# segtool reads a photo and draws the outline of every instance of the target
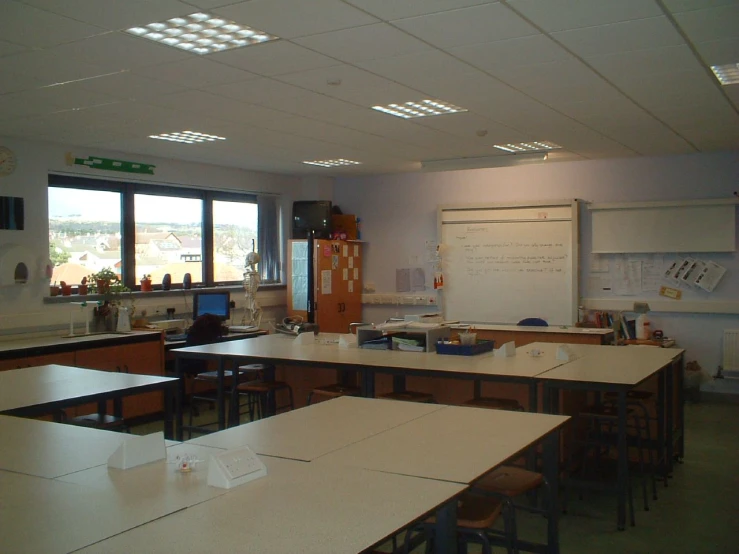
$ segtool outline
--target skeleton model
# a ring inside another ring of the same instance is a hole
[[[245,292],[245,305],[244,314],[242,318],[242,325],[247,325],[259,327],[261,322],[262,310],[257,300],[256,295],[260,282],[260,278],[256,267],[260,260],[259,254],[254,251],[247,254],[245,261],[246,270],[243,275],[244,279],[243,283]]]

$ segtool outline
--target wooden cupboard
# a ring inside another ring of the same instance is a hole
[[[362,244],[355,241],[337,241],[320,239],[314,241],[312,256],[313,260],[315,319],[321,332],[348,333],[350,323],[362,321]],[[288,307],[287,311],[289,316],[299,316],[307,320],[308,296],[308,240],[295,239],[288,242],[288,282],[287,289]]]

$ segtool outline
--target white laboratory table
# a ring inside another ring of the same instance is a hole
[[[226,552],[253,552],[263,554],[282,554],[296,552],[303,554],[354,554],[365,550],[452,499],[466,488],[462,485],[350,468],[342,468],[268,457],[263,457],[269,473],[266,477],[248,483],[214,499],[155,521],[85,548],[80,552],[105,554],[139,552],[155,553]]]
[[[423,404],[351,397],[341,397],[328,402],[323,402],[246,424],[194,438],[186,443],[231,449],[247,445],[258,454],[306,461],[310,461],[336,450],[385,432],[441,409],[443,405],[433,404]]]
[[[172,395],[177,387],[177,379],[173,378],[103,371],[53,364],[0,371],[0,414],[24,416],[36,416],[51,413],[57,410],[90,402],[98,402],[98,413],[105,413],[107,400],[114,400],[116,416],[122,415],[120,401],[121,397],[155,391],[163,391],[165,399],[165,437],[172,438]]]
[[[132,439],[133,435],[89,428],[8,416],[0,416],[0,469],[46,478],[54,478],[102,465],[106,465],[109,457],[124,441]]]
[[[284,335],[272,335],[255,338],[172,350],[177,360],[190,359],[217,360],[219,374],[224,375],[227,363],[235,365],[250,362],[284,363],[292,365],[320,367],[359,372],[362,376],[362,387],[364,396],[373,397],[375,373],[386,373],[403,378],[407,375],[443,377],[478,381],[500,381],[526,384],[529,388],[530,406],[537,407],[537,384],[539,375],[563,363],[555,358],[519,356],[506,358],[496,357],[492,352],[474,356],[439,355],[435,353],[376,350],[356,348],[342,348],[335,344],[298,344],[292,337]],[[176,429],[178,441],[183,438],[182,403],[184,392],[180,386],[176,408]],[[226,428],[225,401],[219,404],[219,429]],[[181,371],[179,362],[176,366],[179,375]],[[219,379],[219,386],[224,388],[223,381]]]
[[[618,529],[625,529],[628,479],[627,415],[626,400],[627,392],[654,376],[658,376],[658,447],[666,476],[671,471],[673,456],[673,413],[672,402],[674,383],[672,368],[674,364],[680,364],[684,351],[680,349],[639,346],[620,347],[610,346],[569,345],[577,358],[550,370],[539,376],[544,384],[544,410],[548,413],[557,413],[559,409],[559,391],[563,389],[618,393],[618,475],[617,479]],[[537,343],[528,345],[529,349],[541,349],[544,358],[552,356],[551,345]],[[679,433],[682,437],[682,404],[678,405]]]

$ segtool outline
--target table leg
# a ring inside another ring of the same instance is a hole
[[[679,434],[677,456],[681,461],[684,457],[685,453],[685,429],[684,408],[685,404],[684,387],[684,356],[681,356],[679,362],[675,364],[676,368],[677,378],[673,380],[677,388],[678,398],[678,403],[677,407],[678,415],[678,421],[677,423]],[[675,370],[671,367],[671,372]]]
[[[107,411],[107,401],[105,400],[99,400],[97,403],[97,411],[100,416],[103,417],[106,415]]]
[[[626,402],[626,390],[623,389],[619,391],[618,400],[618,455],[617,488],[618,510],[617,526],[619,530],[625,530],[626,512],[627,488],[629,486],[628,479],[628,452],[626,430],[627,411]]]
[[[361,371],[362,393],[364,397],[369,398],[375,398],[375,372],[373,368],[365,367],[360,370]]]
[[[671,369],[663,368],[658,375],[658,393],[656,406],[657,420],[657,443],[658,460],[660,464],[660,470],[666,480],[669,472],[668,454],[667,453],[670,433],[667,431],[665,421],[667,416],[665,399],[667,388],[667,375]]]
[[[536,413],[538,409],[538,383],[534,382],[529,385],[529,400],[528,411],[532,413]],[[537,448],[530,448],[527,458],[527,469],[534,471],[536,468],[536,464]]]
[[[225,390],[225,366],[224,357],[220,356],[218,359],[217,382],[217,400],[218,422],[218,429],[222,430],[226,428]]]
[[[457,535],[456,531],[457,521],[457,499],[455,498],[439,508],[436,513],[436,528],[434,546],[434,550],[435,554],[456,554],[458,550],[457,547]]]
[[[672,474],[674,457],[674,423],[673,419],[674,409],[673,404],[675,380],[674,377],[674,368],[671,363],[664,371],[666,371],[665,380],[665,386],[664,390],[660,389],[659,393],[663,401],[664,411],[665,439],[666,445],[665,458],[664,462],[665,466],[665,478]]]
[[[560,511],[559,504],[559,462],[560,432],[556,431],[549,434],[545,439],[543,445],[543,469],[544,475],[549,485],[549,505],[547,506],[548,516],[548,524],[547,541],[549,554],[559,554],[558,520]]]
[[[175,361],[175,375],[178,380],[177,385],[175,404],[175,440],[179,441],[183,441],[183,406],[185,394],[185,381],[182,374],[182,368],[183,364],[181,356],[176,356]]]
[[[121,397],[113,398],[113,415],[117,418],[123,418],[123,401]]]
[[[174,438],[173,433],[173,396],[175,396],[175,391],[173,387],[168,387],[163,391],[164,413],[164,433],[165,439],[171,440]],[[179,388],[179,384],[175,385]]]

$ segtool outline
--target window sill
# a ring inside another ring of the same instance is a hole
[[[232,293],[235,292],[243,292],[243,285],[227,285],[229,286],[207,287],[197,287],[190,289],[185,289],[179,288],[168,290],[155,290],[147,292],[135,291],[128,293],[121,293],[120,298],[124,300],[130,296],[135,300],[139,300],[151,298],[158,298],[190,296],[194,293],[202,291],[223,290],[227,290]],[[47,296],[43,298],[43,304],[66,304],[74,302],[101,302],[105,300],[105,296],[100,294],[90,294],[84,295],[75,294],[66,296]],[[259,287],[258,292],[282,290],[286,289],[286,284],[266,284]]]

